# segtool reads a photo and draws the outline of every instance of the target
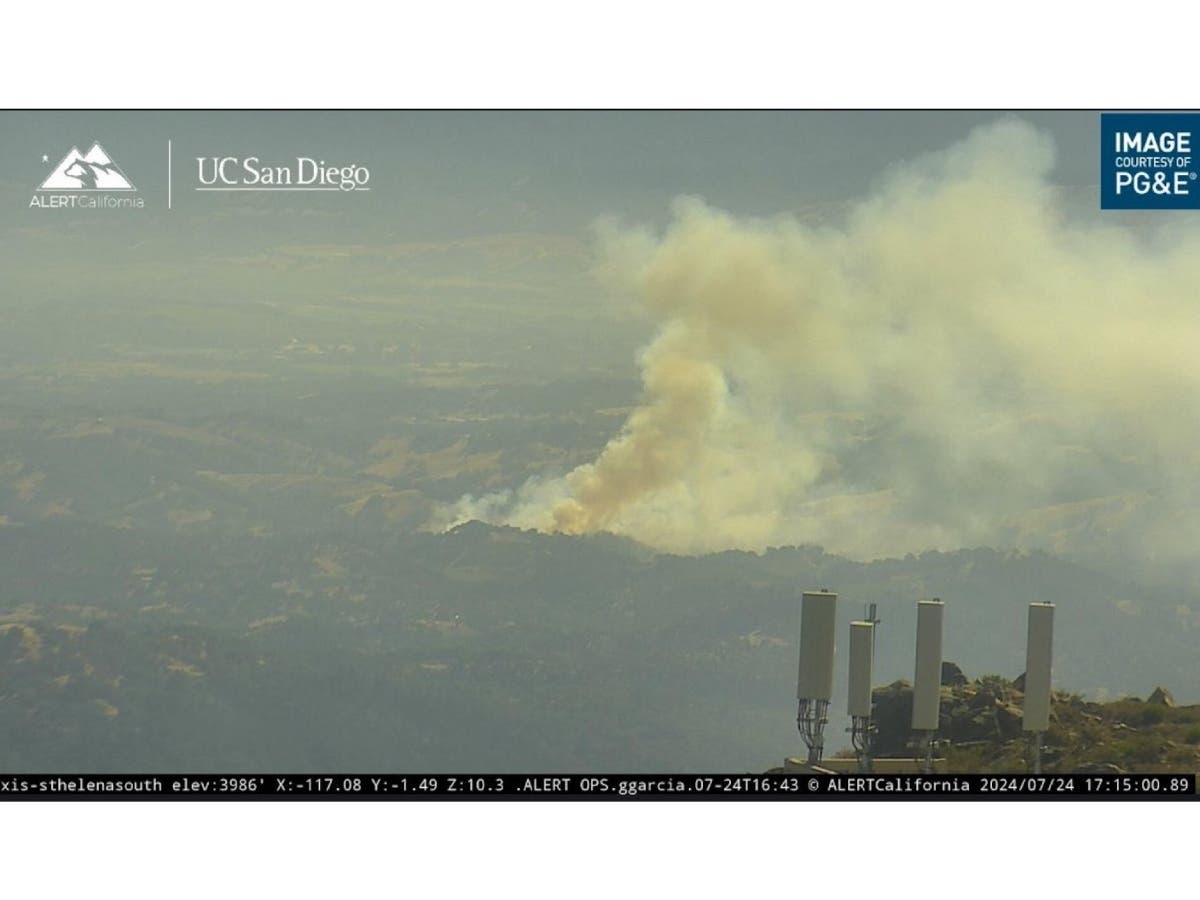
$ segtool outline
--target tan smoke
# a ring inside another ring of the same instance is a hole
[[[1006,121],[975,132],[961,144],[898,170],[834,226],[810,227],[788,216],[756,221],[734,218],[689,197],[676,202],[673,221],[662,235],[610,226],[601,230],[601,269],[616,288],[632,294],[658,324],[657,335],[641,354],[643,399],[596,460],[559,478],[530,482],[514,492],[463,500],[441,514],[443,525],[472,518],[569,533],[611,530],[669,550],[688,552],[811,542],[860,557],[988,544],[1100,549],[1116,543],[1149,553],[1193,546],[1200,535],[1196,467],[1200,454],[1200,231],[1168,215],[1154,232],[1111,213],[1074,221],[1064,214],[1048,179],[1055,153],[1050,139],[1019,121]]]

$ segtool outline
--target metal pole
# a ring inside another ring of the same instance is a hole
[[[921,774],[929,775],[933,773],[934,732],[926,730],[918,731],[917,746],[917,760]]]

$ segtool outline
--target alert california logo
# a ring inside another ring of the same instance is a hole
[[[36,190],[29,204],[30,208],[57,209],[142,209],[145,204],[137,188],[119,165],[99,142],[94,141],[87,153],[81,153],[77,146],[72,147]],[[49,161],[49,155],[43,155],[43,162]]]

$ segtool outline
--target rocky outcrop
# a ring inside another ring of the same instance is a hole
[[[956,663],[948,661],[943,661],[941,668],[941,678],[940,683],[944,686],[959,686],[967,684],[969,681],[963,671]]]
[[[992,675],[971,682],[955,663],[944,663],[942,671],[942,694],[938,738],[957,744],[970,744],[1011,740],[1020,736],[1022,731],[1022,694],[1010,682]],[[912,694],[911,685],[905,681],[898,681],[874,692],[874,717],[876,754],[882,756],[891,755],[902,756],[910,754]]]
[[[902,757],[910,755],[908,744],[910,739],[912,707],[912,687],[908,681],[899,680],[885,687],[875,689],[873,693],[873,710],[872,723],[876,729],[874,741],[876,755],[882,757]]]
[[[1175,707],[1176,705],[1174,698],[1168,690],[1157,685],[1145,702],[1148,704],[1153,704],[1168,707]]]
[[[1200,706],[1177,706],[1169,691],[1158,686],[1145,702],[1132,696],[1100,704],[1063,691],[1053,692],[1049,730],[1043,737],[1042,762],[1048,772],[1196,771],[1200,764]],[[943,667],[937,752],[962,771],[1021,771],[1031,764],[1023,719],[1023,678],[1012,681],[996,675],[959,679],[960,668],[951,664]],[[914,752],[911,729],[912,687],[907,681],[898,681],[874,691],[875,757],[911,757]]]

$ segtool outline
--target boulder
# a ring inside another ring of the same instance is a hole
[[[944,686],[960,686],[968,684],[968,680],[962,670],[956,663],[948,661],[943,661],[941,667],[941,674],[940,683]]]
[[[951,688],[961,688],[961,686],[969,682],[958,663],[947,660],[942,660],[942,684]]]
[[[1010,739],[1020,736],[1023,728],[1023,715],[1020,709],[1012,705],[1005,704],[997,707],[995,713],[996,726],[1001,738]]]
[[[968,698],[967,703],[972,710],[989,709],[997,705],[998,701],[995,695],[987,690],[981,690]]]
[[[1157,686],[1147,699],[1145,703],[1168,707],[1172,707],[1176,706],[1175,700],[1169,691],[1160,686]]]
[[[1085,762],[1074,767],[1076,772],[1082,774],[1107,774],[1122,775],[1127,774],[1125,770],[1113,763],[1089,762]]]
[[[962,742],[993,742],[1000,738],[999,729],[994,711],[988,710],[976,714],[963,721],[958,740]]]
[[[873,723],[876,729],[875,742],[875,751],[877,756],[909,756],[908,745],[911,729],[912,697],[911,685],[906,681],[901,680],[881,688],[876,688],[873,692]]]

